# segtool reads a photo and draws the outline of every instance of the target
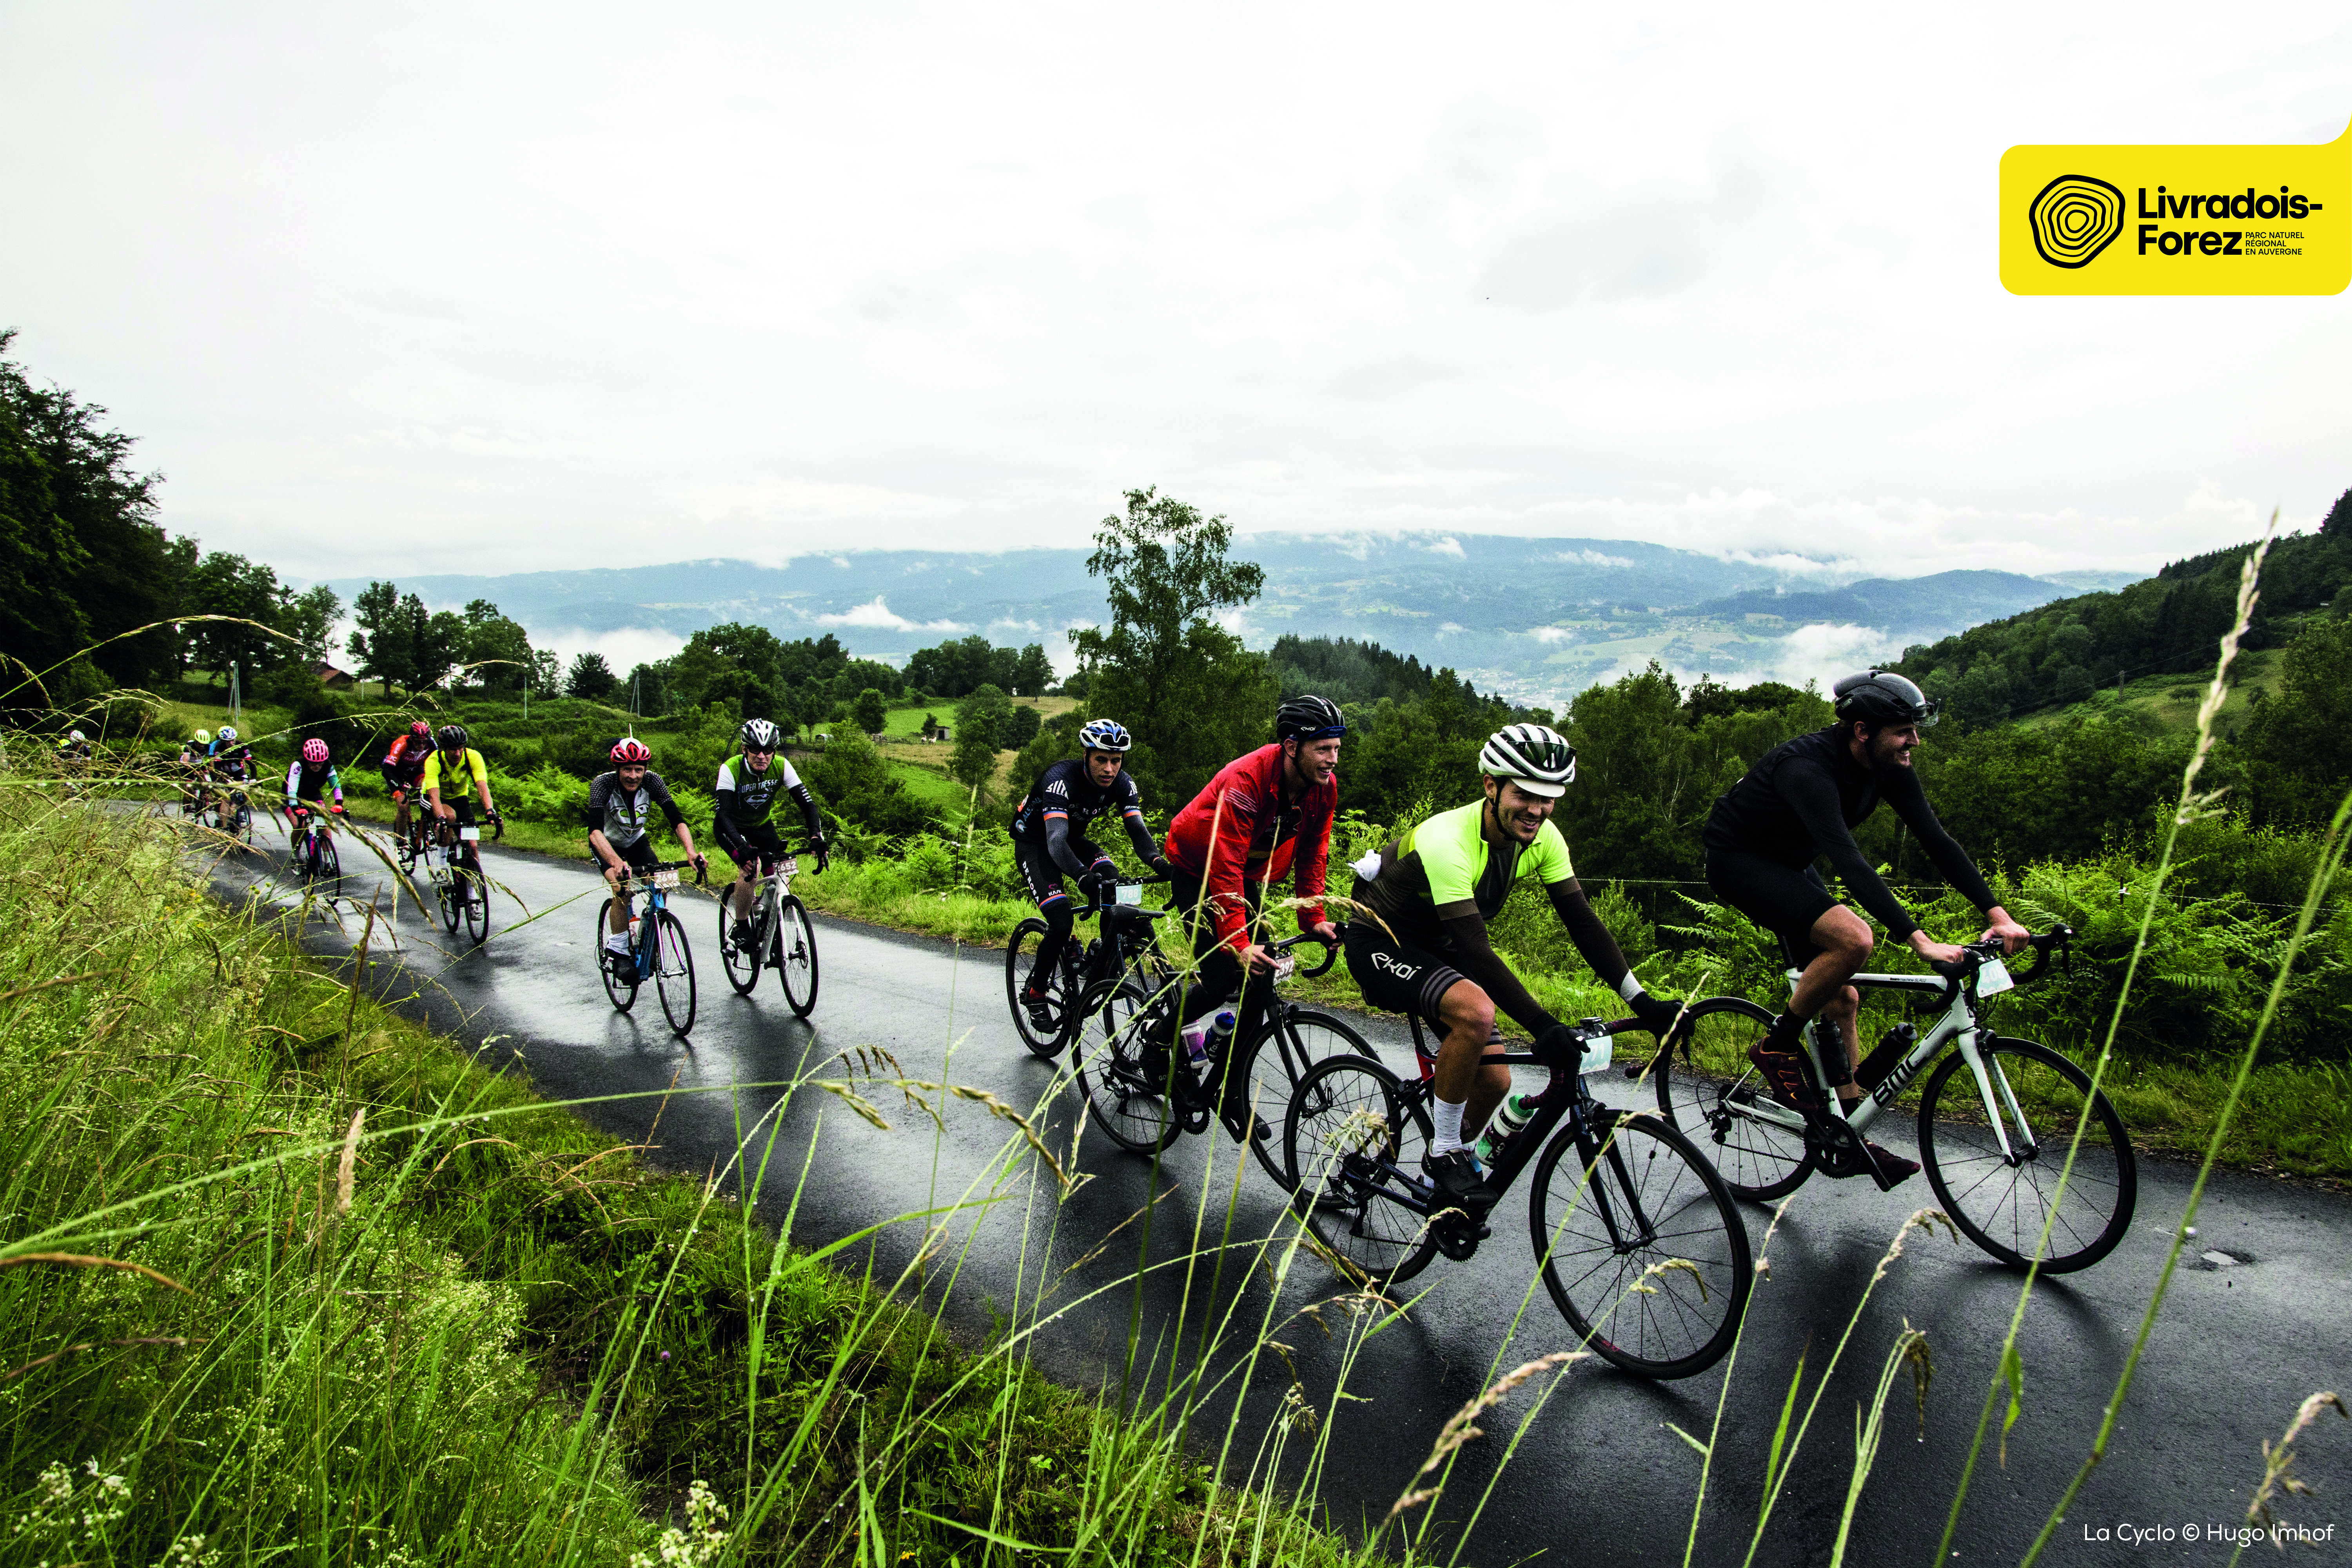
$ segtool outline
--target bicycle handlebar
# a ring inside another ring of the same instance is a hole
[[[1328,972],[1336,962],[1340,949],[1337,940],[1324,938],[1312,931],[1303,931],[1294,936],[1263,944],[1268,952],[1285,952],[1304,942],[1318,942],[1324,946],[1324,952],[1321,962],[1312,968],[1300,968],[1296,973],[1298,978],[1317,978]],[[1343,936],[1345,928],[1341,926],[1339,930]]]
[[[1989,939],[1963,945],[1964,959],[1955,964],[1931,961],[1930,968],[1948,982],[1943,1001],[1948,1005],[1955,998],[1962,983],[1976,974],[1987,960],[2007,958],[2003,945],[1998,939]],[[2053,952],[2066,954],[2071,963],[2071,944],[2076,933],[2073,929],[2061,924],[2047,932],[2029,937],[2027,945],[2037,955],[2032,968],[2011,973],[2012,984],[2021,986],[2039,981],[2050,967]]]

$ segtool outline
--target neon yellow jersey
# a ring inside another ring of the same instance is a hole
[[[1532,844],[1489,844],[1481,831],[1484,800],[1431,816],[1383,848],[1378,876],[1358,886],[1357,897],[1373,909],[1402,941],[1440,952],[1444,945],[1441,921],[1474,913],[1489,922],[1497,915],[1516,878],[1531,873],[1547,886],[1571,880],[1574,874],[1565,838],[1551,820],[1543,821]]]
[[[428,792],[437,789],[447,790],[454,784],[462,790],[467,773],[475,786],[487,786],[488,770],[481,754],[469,747],[461,753],[462,763],[445,771],[443,765],[446,758],[455,762],[446,751],[436,750],[426,761],[421,784],[422,789]]]

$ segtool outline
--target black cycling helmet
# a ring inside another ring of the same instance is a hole
[[[442,749],[461,752],[466,748],[468,739],[467,731],[460,724],[451,723],[441,727],[437,733],[438,744]]]
[[[1297,738],[1303,741],[1318,741],[1343,736],[1348,729],[1339,707],[1324,697],[1308,694],[1292,698],[1282,702],[1277,710],[1276,727],[1277,741]]]
[[[1923,728],[1934,725],[1939,715],[1940,702],[1927,697],[1915,682],[1897,673],[1873,669],[1843,678],[1833,685],[1834,712],[1839,721],[1860,720],[1874,727],[1892,724],[1915,724]]]

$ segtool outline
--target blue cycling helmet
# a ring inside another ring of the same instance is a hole
[[[1129,732],[1114,720],[1097,719],[1089,721],[1079,731],[1079,740],[1083,749],[1124,753],[1132,743]]]

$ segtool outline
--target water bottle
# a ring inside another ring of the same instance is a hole
[[[1539,1096],[1514,1092],[1506,1098],[1477,1142],[1475,1152],[1482,1166],[1491,1167],[1502,1150],[1533,1117]]]
[[[1189,1062],[1197,1068],[1205,1067],[1213,1056],[1221,1053],[1225,1043],[1234,1033],[1237,1024],[1237,1016],[1231,1008],[1220,1008],[1211,1015],[1182,1027],[1181,1036]]]

